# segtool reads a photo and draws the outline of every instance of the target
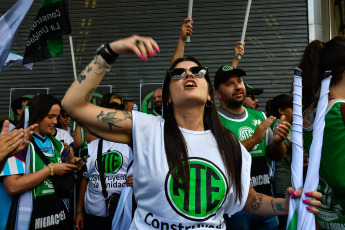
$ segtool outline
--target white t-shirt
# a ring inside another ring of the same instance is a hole
[[[176,186],[169,171],[164,146],[164,120],[160,117],[155,116],[133,111],[133,142],[134,146],[133,181],[133,186],[135,197],[137,201],[137,207],[132,224],[130,229],[138,229],[142,230],[149,229],[207,229],[211,228],[226,229],[223,217],[224,212],[231,215],[242,210],[247,198],[250,186],[250,179],[251,157],[245,148],[241,145],[242,153],[242,169],[241,180],[242,198],[241,202],[235,200],[235,193],[232,187],[226,197],[227,180],[226,171],[218,150],[217,144],[211,131],[193,131],[180,128],[186,142],[190,159],[190,185],[191,187],[189,196],[184,197],[184,192]]]
[[[58,128],[56,128],[56,133],[55,138],[60,141],[63,140],[65,144],[66,143],[67,143],[69,147],[74,141],[73,137],[70,135],[68,131]]]
[[[103,140],[103,150],[102,159],[105,163],[105,175],[106,179],[105,181],[109,197],[112,193],[121,193],[126,183],[126,179],[124,174],[126,174],[130,156],[132,152],[131,148],[127,145]],[[97,155],[99,139],[96,139],[88,144],[88,152],[90,156],[86,164],[87,168],[87,172],[84,176],[89,179],[84,199],[84,204],[86,213],[97,216],[106,216],[106,207],[103,194],[102,193],[102,188],[101,183],[99,179],[99,175],[97,163]]]

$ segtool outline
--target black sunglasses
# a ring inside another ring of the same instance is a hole
[[[250,96],[253,101],[257,100],[256,99],[256,96],[255,95],[251,95],[253,96]]]
[[[190,67],[189,70],[195,77],[204,77],[207,72],[208,67],[198,66],[194,66],[196,67]],[[171,78],[174,79],[180,79],[184,77],[187,69],[183,68],[176,68],[172,70],[168,70],[168,74],[169,73]]]
[[[118,104],[117,102],[114,102],[107,104],[103,107],[108,108],[119,110],[124,110],[125,106],[124,104]]]

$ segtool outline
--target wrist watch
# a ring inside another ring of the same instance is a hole
[[[97,54],[102,56],[102,57],[107,63],[111,65],[112,64],[116,61],[116,59],[119,55],[116,54],[111,50],[109,45],[108,44],[106,45],[102,44],[97,50],[96,52]],[[107,48],[109,52],[109,53],[105,50],[106,46]]]

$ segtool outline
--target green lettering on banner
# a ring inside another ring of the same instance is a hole
[[[224,202],[227,189],[227,182],[225,176],[221,170],[211,162],[207,160],[199,158],[191,158],[189,162],[188,162],[190,170],[190,187],[189,191],[185,191],[184,189],[180,188],[171,175],[167,175],[166,186],[166,194],[169,202],[173,209],[180,215],[192,220],[205,220],[214,215]]]

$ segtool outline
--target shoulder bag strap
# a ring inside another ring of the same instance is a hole
[[[47,165],[51,163],[47,157],[46,157],[38,146],[33,137],[31,141],[31,142],[34,146],[34,148],[39,157],[41,158],[43,162]]]
[[[104,201],[105,200],[107,204],[108,202],[108,193],[106,187],[104,171],[105,171],[105,167],[102,161],[103,143],[103,139],[100,139],[98,144],[97,159],[98,170],[100,175],[100,180],[102,188],[102,193],[104,197]]]

